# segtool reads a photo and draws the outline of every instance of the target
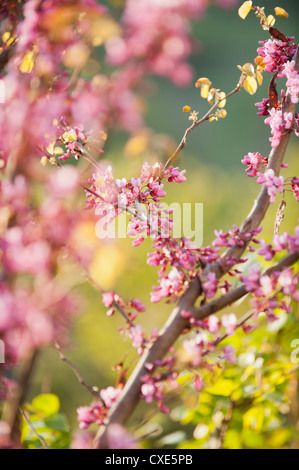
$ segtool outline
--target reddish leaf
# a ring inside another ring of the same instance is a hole
[[[269,30],[270,35],[276,39],[280,40],[284,42],[288,42],[288,41],[284,34],[277,29],[272,27],[270,27]]]
[[[268,94],[269,104],[271,108],[273,108],[271,107],[277,108],[278,104],[278,95],[276,85],[276,80],[277,74],[275,74],[272,78],[269,85]]]

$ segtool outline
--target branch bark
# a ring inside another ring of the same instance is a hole
[[[139,362],[131,375],[115,405],[110,409],[109,420],[107,426],[99,430],[94,441],[94,448],[107,448],[106,435],[107,427],[112,423],[125,424],[138,402],[141,388],[141,377],[147,373],[146,364],[153,363],[164,356],[179,336],[186,326],[186,321],[181,314],[182,310],[192,311],[192,314],[196,313],[199,318],[203,318],[231,303],[247,293],[241,287],[212,302],[201,307],[196,310],[194,305],[198,297],[202,292],[200,279],[196,278],[191,284],[172,312],[165,325],[160,332],[157,340],[151,347],[145,350]],[[254,202],[253,207],[241,226],[241,232],[247,232],[258,228],[264,217],[270,205],[270,199],[267,192],[267,188],[264,184],[257,198]],[[281,166],[290,137],[290,132],[282,136],[278,147],[272,149],[269,156],[268,169],[273,169],[275,175],[279,175]],[[215,272],[217,279],[224,275],[228,270],[221,262],[207,264],[201,276],[201,280],[204,279],[209,272]],[[231,257],[240,258],[248,246],[246,244],[243,246],[234,246],[228,249],[223,256],[223,260]],[[288,93],[286,99],[284,106],[283,112],[295,112],[295,104],[292,102]],[[299,71],[299,49],[298,47],[294,58],[296,71]],[[294,263],[298,258],[298,253],[294,254],[290,254],[289,262]],[[225,304],[224,297],[229,301]]]

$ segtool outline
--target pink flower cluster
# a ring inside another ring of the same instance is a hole
[[[268,98],[262,98],[264,99],[260,102],[255,103],[255,106],[258,107],[259,111],[257,114],[257,115],[261,116],[265,116],[265,117],[269,115],[269,111],[270,107],[269,100]],[[243,164],[243,161],[242,162]]]
[[[79,425],[80,429],[87,429],[91,423],[95,423],[101,425],[105,423],[106,416],[109,409],[117,399],[120,393],[121,393],[121,389],[115,388],[110,386],[106,389],[101,389],[100,396],[103,401],[101,402],[94,403],[90,406],[82,406],[77,409]]]
[[[178,373],[172,370],[177,356],[173,355],[161,361],[158,361],[154,364],[147,364],[146,366],[150,373],[144,375],[141,379],[142,384],[141,389],[141,397],[149,404],[156,400],[158,408],[162,413],[169,413],[169,410],[163,402],[166,391],[175,390],[179,387],[176,381]],[[162,373],[156,370],[158,367],[163,368]]]
[[[126,210],[134,216],[130,220],[128,227],[128,235],[132,237],[137,237],[133,242],[133,246],[139,246],[147,235],[157,236],[160,235],[169,239],[173,225],[171,216],[171,211],[163,208],[159,203],[166,194],[163,183],[160,181],[165,179],[169,182],[183,183],[186,179],[184,175],[185,170],[180,171],[172,166],[164,170],[161,163],[150,166],[146,161],[141,170],[141,176],[137,178],[132,178],[129,182],[124,178],[114,180],[111,167],[108,167],[103,174],[95,174],[88,182],[91,191],[85,190],[88,198],[87,208],[96,207],[97,214],[107,217],[107,222],[111,221],[119,214]]]
[[[296,51],[296,44],[292,43],[294,39],[293,37],[287,37],[287,42],[280,41],[272,38],[265,41],[258,42],[263,46],[257,49],[259,56],[263,57],[263,63],[265,66],[265,71],[269,73],[273,73],[280,72],[282,66],[293,57]]]
[[[61,250],[69,240],[70,234],[76,223],[75,216],[70,220],[69,210],[58,197],[49,195],[42,206],[38,209],[28,204],[30,193],[24,176],[18,174],[12,182],[5,181],[1,182],[0,203],[0,210],[5,216],[2,220],[3,224],[0,239],[0,247],[3,275],[0,285],[0,337],[4,340],[6,348],[6,360],[5,367],[11,367],[17,362],[27,357],[37,348],[47,345],[54,339],[60,343],[66,341],[68,328],[74,316],[78,310],[78,303],[75,297],[64,291],[63,287],[56,281],[55,274],[57,258]],[[52,237],[52,231],[56,231],[55,236]],[[53,223],[53,212],[55,220],[55,227]],[[51,252],[49,246],[49,240],[51,240]],[[51,206],[52,211],[46,210]]]
[[[258,152],[253,153],[249,152],[244,158],[241,162],[249,167],[246,169],[246,171],[249,177],[253,177],[256,176],[257,172],[261,170],[263,168],[267,166],[268,160],[265,158]]]
[[[273,169],[267,169],[263,174],[261,173],[257,173],[258,176],[257,183],[266,185],[268,194],[270,197],[270,203],[274,203],[275,201],[276,194],[277,192],[282,193],[283,191],[284,180],[283,176],[275,176],[274,171]]]
[[[87,138],[80,128],[75,126],[75,127],[68,126],[63,118],[61,118],[60,122],[56,124],[59,131],[60,136],[56,139],[55,144],[59,144],[60,143],[64,145],[67,151],[62,155],[58,156],[58,159],[64,161],[68,159],[69,157],[73,156],[77,161],[79,158],[81,153],[80,146],[84,146],[87,142]]]
[[[299,203],[299,178],[295,177],[293,177],[291,181],[291,185],[294,196]]]
[[[271,143],[271,147],[277,147],[284,132],[288,132],[293,129],[294,125],[294,115],[290,112],[283,112],[279,109],[271,108],[269,111],[269,115],[264,122],[269,125],[270,125],[272,137],[269,138]]]
[[[245,232],[241,232],[239,228],[235,225],[233,225],[233,230],[230,230],[224,234],[222,230],[219,231],[215,230],[214,233],[217,238],[213,242],[213,246],[218,247],[226,247],[239,246],[243,247],[251,241],[254,243],[259,243],[255,237],[261,232],[262,228],[258,228],[251,231]]]
[[[125,301],[120,295],[112,291],[110,292],[104,292],[102,295],[102,301],[106,308],[108,308],[107,315],[112,316],[115,312],[115,310],[119,307],[126,313],[130,321],[133,321],[137,316],[137,312],[142,312],[146,310],[145,305],[138,299],[130,299],[129,301]]]
[[[295,61],[293,60],[285,63],[282,71],[280,75],[281,76],[286,76],[287,78],[286,86],[287,86],[289,93],[291,97],[291,101],[294,103],[297,103],[299,99],[299,74],[295,69]]]

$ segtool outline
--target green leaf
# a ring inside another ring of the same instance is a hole
[[[62,414],[58,414],[45,418],[45,421],[46,426],[52,430],[56,431],[69,432],[70,430],[69,424],[68,424],[66,416]]]
[[[242,438],[243,442],[246,447],[256,449],[265,447],[264,446],[264,440],[262,435],[251,429],[246,429],[242,431]]]
[[[55,414],[59,411],[60,407],[60,403],[59,399],[56,395],[52,394],[41,394],[39,395],[33,399],[32,404],[33,408],[36,413],[41,413],[43,416],[48,417]]]
[[[240,434],[237,430],[228,430],[225,436],[223,444],[223,448],[230,449],[241,449],[242,447],[242,440]]]

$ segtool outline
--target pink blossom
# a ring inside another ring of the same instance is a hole
[[[299,202],[299,178],[295,177],[293,179],[292,177],[291,184],[293,193],[297,201]]]
[[[108,426],[107,431],[107,441],[109,449],[136,449],[137,445],[136,440],[126,431],[124,427],[117,423],[113,423]]]
[[[146,307],[140,299],[133,299],[130,301],[130,305],[139,312],[142,312],[146,310]]]
[[[224,354],[225,359],[232,364],[237,364],[236,351],[232,345],[228,345],[223,347],[222,350]]]
[[[114,302],[114,298],[115,294],[114,292],[104,292],[102,295],[102,299],[103,303],[107,308],[111,308]]]
[[[197,375],[196,375],[193,380],[193,385],[195,390],[199,392],[203,389],[206,384],[204,380],[203,380]]]
[[[249,267],[249,275],[240,277],[241,280],[244,284],[247,291],[255,291],[259,292],[260,287],[259,280],[261,272],[260,271],[260,267],[258,263],[256,263]]]
[[[260,184],[266,184],[268,194],[270,197],[270,203],[274,203],[275,202],[275,198],[277,191],[282,194],[283,190],[284,178],[281,176],[275,176],[274,171],[273,169],[267,169],[264,174],[260,173],[258,173],[258,177],[257,182]]]
[[[209,332],[214,334],[218,332],[220,328],[220,322],[219,318],[215,315],[210,315],[207,320],[207,324]]]
[[[225,327],[226,332],[227,336],[232,335],[236,328],[237,324],[237,319],[235,314],[233,313],[229,313],[231,314],[224,314],[221,318],[222,325]]]
[[[275,252],[270,244],[266,244],[266,243],[263,239],[259,241],[262,247],[258,252],[258,254],[264,256],[266,261],[268,261],[272,260],[275,254]]]
[[[121,392],[121,389],[110,386],[105,389],[102,389],[100,393],[100,395],[105,404],[107,408],[110,408],[117,399]]]
[[[285,63],[282,71],[280,75],[281,76],[286,76],[287,78],[286,86],[288,87],[289,95],[290,93],[292,103],[297,103],[299,99],[299,74],[295,69],[295,60],[293,60]]]
[[[265,41],[260,41],[261,47],[257,49],[258,54],[264,58],[263,62],[265,65],[265,72],[271,73],[280,72],[281,66],[285,64],[289,59],[289,57],[293,57],[295,53],[296,49],[296,45],[290,42],[292,38],[287,38],[289,42],[284,42],[279,40],[275,40],[271,38]]]
[[[262,102],[259,102],[255,103],[255,106],[258,107],[259,111],[257,114],[257,115],[264,116],[266,116],[265,117],[269,115],[269,110],[270,106],[269,103],[269,99],[263,99]]]
[[[141,326],[139,325],[135,326],[137,327],[131,327],[129,331],[129,334],[132,341],[132,346],[137,349],[141,348],[142,344],[143,346],[144,338],[143,331]]]
[[[205,294],[207,298],[213,298],[217,291],[218,281],[216,277],[216,274],[212,272],[211,272],[207,274],[207,276],[208,280],[203,283],[203,288],[205,292]]]
[[[152,403],[156,390],[156,388],[153,383],[146,383],[141,386],[141,391],[143,398],[145,398],[146,403]]]
[[[264,295],[266,296],[271,294],[273,291],[276,285],[276,283],[274,279],[269,276],[265,275],[264,275],[260,277],[260,284],[262,288],[263,294]]]
[[[245,170],[248,174],[248,176],[252,177],[256,176],[257,172],[261,170],[261,168],[266,166],[267,164],[267,159],[266,159],[259,153],[258,152],[254,153],[249,152],[248,155],[246,155],[242,161],[243,164],[248,166],[249,167]]]

